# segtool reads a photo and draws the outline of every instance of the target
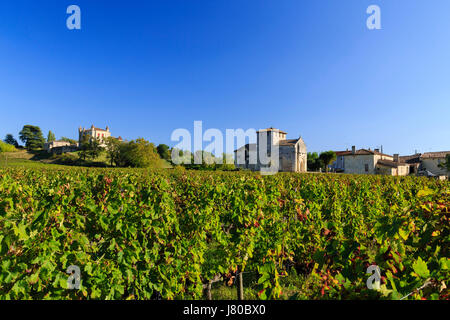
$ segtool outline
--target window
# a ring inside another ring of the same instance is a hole
[[[365,172],[368,172],[369,170],[369,165],[367,164],[365,164]]]

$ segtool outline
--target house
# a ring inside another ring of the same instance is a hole
[[[421,162],[420,158],[421,154],[419,153],[415,153],[415,154],[407,156],[400,156],[400,162],[409,164],[410,168],[409,174],[417,174],[421,169]]]
[[[271,127],[270,128],[257,131],[257,144],[247,144],[234,151],[235,155],[235,165],[239,168],[249,169],[255,171],[270,167],[270,163],[261,157],[271,157],[271,152],[278,148],[278,171],[291,172],[307,172],[307,155],[306,146],[302,138],[300,137],[296,139],[286,139],[286,132]],[[267,148],[264,153],[262,148]]]
[[[381,174],[399,176],[408,175],[410,168],[409,164],[400,162],[400,159],[398,153],[393,156],[382,153],[377,149],[372,150],[370,149],[362,149],[356,150],[356,146],[352,146],[352,151],[339,151],[335,152],[337,157],[335,162],[330,167],[336,172],[340,172],[352,174]]]
[[[58,153],[58,154],[70,151],[76,151],[76,150],[78,146],[76,145],[72,145],[70,142],[61,140],[57,140],[50,142],[44,143],[44,150],[45,150],[49,153]]]
[[[328,167],[330,167],[330,171],[335,172],[344,172],[345,169],[344,158],[345,155],[348,154],[349,150],[348,149],[345,151],[335,151],[336,156],[336,160]]]
[[[376,167],[377,174],[380,174],[396,176],[405,176],[409,174],[410,174],[410,165],[405,163],[401,163],[399,160],[399,156],[400,155],[396,154],[393,161],[387,160],[378,160]]]
[[[441,151],[439,152],[426,152],[420,155],[420,160],[421,164],[420,168],[425,171],[429,171],[437,176],[445,176],[450,177],[450,172],[445,169],[439,166],[446,161],[446,156],[450,154],[450,151]]]
[[[105,141],[106,138],[111,136],[111,134],[107,125],[105,129],[98,128],[93,125],[88,129],[82,128],[81,129],[81,125],[78,130],[79,132],[79,145],[81,144],[82,138],[86,135],[92,138],[96,138],[100,140],[100,146],[105,147],[106,147]]]
[[[45,143],[44,144],[44,150],[45,150],[50,153],[53,148],[55,147],[66,146],[70,145],[70,142],[59,140],[54,141]]]

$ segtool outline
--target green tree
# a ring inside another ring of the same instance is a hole
[[[5,137],[5,139],[3,141],[8,144],[15,146],[13,147],[17,147],[19,146],[17,140],[14,138],[12,134],[7,134]]]
[[[45,141],[40,128],[37,126],[29,125],[25,125],[21,131],[19,133],[19,137],[21,141],[25,143],[26,148],[29,150],[37,150],[42,148]]]
[[[320,154],[319,159],[322,161],[324,166],[325,166],[325,170],[328,174],[329,169],[329,165],[333,163],[332,162],[336,160],[336,153],[333,151],[325,151]]]
[[[16,149],[13,145],[6,143],[2,141],[0,141],[0,152],[12,152],[16,151]]]
[[[87,158],[92,160],[98,157],[104,149],[102,146],[100,146],[101,143],[99,139],[95,137],[89,137],[88,135],[84,135],[81,142],[80,147],[80,158],[84,160]]]
[[[164,144],[159,144],[157,147],[157,151],[160,157],[165,160],[170,160],[171,156],[170,152],[170,148],[168,145]]]
[[[110,136],[105,139],[107,157],[110,161],[112,167],[115,163],[117,166],[117,161],[119,158],[120,146],[123,142],[120,141],[116,138]]]
[[[76,140],[65,137],[63,137],[59,140],[68,142],[72,144],[77,144],[77,141]]]
[[[234,170],[235,168],[234,159],[232,154],[228,154],[224,153],[222,155],[222,164],[220,164],[216,165],[216,168],[220,170],[229,171]]]
[[[323,166],[323,162],[319,157],[318,153],[316,152],[308,152],[307,155],[307,167],[308,171],[318,171],[320,167],[321,169]]]
[[[56,140],[56,138],[53,132],[50,130],[48,133],[47,138],[47,142],[52,142]]]
[[[138,138],[127,143],[120,143],[119,148],[118,156],[115,163],[122,167],[161,167],[162,165],[161,160],[156,150],[156,147],[151,143],[142,138]]]
[[[441,168],[445,169],[450,172],[450,154],[448,154],[447,153],[445,162],[440,163],[439,166]]]
[[[193,157],[190,151],[185,150],[184,152],[183,150],[176,148],[172,148],[170,151],[170,163],[173,165],[181,165],[193,163],[192,161]]]
[[[88,157],[89,147],[90,140],[88,135],[83,135],[81,139],[79,147],[80,153],[79,152],[80,159],[84,160]]]
[[[89,140],[88,149],[88,153],[87,154],[90,159],[94,159],[98,158],[101,153],[104,149],[101,145],[100,139],[96,138],[98,137],[94,137],[90,139]]]

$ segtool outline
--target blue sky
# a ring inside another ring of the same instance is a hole
[[[178,128],[193,130],[194,120],[203,120],[203,128],[236,129],[276,127],[288,132],[288,138],[303,136],[309,151],[344,150],[353,146],[374,148],[383,145],[384,152],[406,154],[450,149],[450,0],[421,1],[415,0],[347,0],[343,1],[291,0],[193,0],[101,1],[63,0],[31,1],[13,0],[0,2],[0,137],[12,132],[16,137],[24,124],[40,125],[45,136],[50,129],[58,136],[76,137],[78,126],[110,127],[113,135],[131,139],[143,137],[156,144],[176,145],[170,139],[172,131]],[[382,30],[368,30],[366,8],[372,4],[380,5]],[[81,7],[81,30],[68,30],[66,9],[71,3]]]

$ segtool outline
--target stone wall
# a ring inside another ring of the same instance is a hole
[[[375,166],[376,162],[375,161],[375,155],[346,155],[345,158],[345,168],[344,172],[351,174],[376,174]],[[368,167],[368,171],[365,171],[365,167],[366,163]]]
[[[421,159],[422,167],[423,170],[427,170],[431,172],[436,175],[445,175],[450,176],[450,173],[444,169],[439,167],[439,164],[445,162],[445,158],[424,158],[426,159]]]

